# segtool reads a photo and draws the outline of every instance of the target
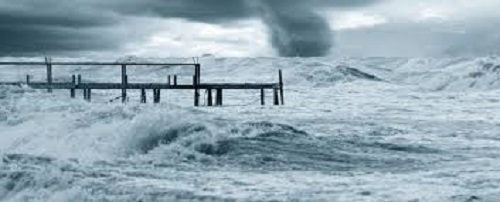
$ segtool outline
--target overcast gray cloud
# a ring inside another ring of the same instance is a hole
[[[70,51],[103,50],[117,49],[126,40],[135,40],[124,33],[117,33],[110,35],[103,34],[104,30],[108,30],[117,25],[126,23],[126,17],[137,16],[156,18],[180,18],[188,20],[209,23],[224,23],[253,18],[261,18],[268,27],[271,43],[281,56],[321,56],[327,54],[331,46],[333,35],[326,20],[315,12],[320,8],[351,6],[362,6],[375,2],[375,0],[313,0],[309,1],[297,0],[152,0],[111,0],[107,1],[89,0],[60,1],[56,0],[18,0],[14,1],[6,0],[0,0],[0,55],[20,55],[48,53],[62,53]],[[143,29],[146,25],[130,27],[130,30]]]
[[[337,45],[336,50],[338,54],[360,56],[402,56],[406,57],[421,56],[482,56],[492,54],[500,54],[500,15],[496,8],[500,7],[500,0],[477,0],[473,1],[463,0],[421,0],[417,1],[411,0],[388,0],[381,4],[356,10],[357,16],[362,16],[376,25],[360,27],[353,29],[337,30]]]
[[[500,4],[499,0],[421,0],[417,1],[411,0],[105,0],[74,0],[70,1],[52,0],[0,0],[0,55],[52,55],[85,54],[91,52],[110,52],[115,53],[144,52],[156,42],[163,42],[165,47],[153,46],[163,54],[174,53],[177,57],[183,54],[202,54],[223,46],[214,52],[230,55],[244,55],[245,49],[250,53],[270,54],[269,48],[262,39],[268,37],[268,42],[279,56],[318,56],[327,55],[333,50],[337,53],[358,56],[382,56],[479,55],[499,53],[500,34],[500,15],[496,10]],[[252,37],[258,37],[260,51],[252,46]],[[216,25],[202,32],[199,24]],[[235,26],[254,26],[253,28],[241,27],[244,32],[235,32]],[[177,19],[175,29],[167,23]],[[237,37],[230,34],[237,34],[253,35]],[[231,37],[231,45],[225,42]],[[171,44],[175,44],[176,50],[172,50]],[[181,46],[192,40],[187,47]],[[343,11],[351,14],[342,16]],[[252,23],[239,23],[252,20]],[[235,50],[239,42],[241,47]],[[160,33],[165,34],[163,39]],[[141,51],[128,51],[136,49]]]

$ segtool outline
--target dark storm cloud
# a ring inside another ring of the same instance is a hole
[[[170,17],[183,18],[191,20],[212,23],[224,22],[238,20],[245,18],[256,17],[260,17],[267,26],[270,36],[270,42],[280,55],[288,57],[292,56],[309,57],[327,55],[332,45],[332,38],[333,34],[328,23],[323,17],[316,13],[317,9],[328,7],[359,6],[375,2],[375,0],[311,0],[307,1],[301,0],[205,0],[147,0],[139,3],[130,1],[116,8],[121,8],[124,12],[136,14],[142,14],[159,15],[163,17]]]
[[[9,55],[49,53],[63,53],[67,51],[84,50],[103,50],[119,48],[120,40],[126,40],[123,34],[109,35],[104,35],[100,32],[121,23],[126,23],[124,19],[128,16],[135,16],[165,18],[178,18],[207,23],[225,23],[250,18],[261,18],[268,27],[271,43],[281,56],[321,56],[327,54],[332,44],[332,34],[326,20],[316,13],[317,9],[332,7],[353,6],[360,6],[375,2],[376,0],[260,0],[109,0],[105,1],[93,0],[76,0],[70,1],[48,0],[41,1],[37,0],[0,0],[0,55]],[[144,27],[130,26],[130,31],[139,30]],[[145,24],[139,26],[149,26]]]
[[[115,15],[108,12],[101,11],[83,3],[65,1],[47,0],[42,1],[26,0],[18,0],[14,1],[0,0],[0,55],[29,55],[52,54],[66,53],[76,51],[82,51],[114,48],[118,41],[114,40],[113,37],[100,36],[97,28],[112,25],[118,22]]]
[[[298,5],[294,6],[279,7],[275,5],[263,3],[261,6],[262,18],[267,26],[270,34],[270,41],[273,46],[281,56],[291,57],[296,56],[307,57],[322,56],[328,54],[333,42],[332,38],[333,34],[328,23],[320,16],[310,9]]]

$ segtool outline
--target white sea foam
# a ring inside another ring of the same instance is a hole
[[[474,58],[309,58],[223,58],[201,57],[203,82],[277,82],[277,69],[284,69],[286,106],[259,106],[259,91],[229,91],[224,93],[224,107],[192,107],[192,91],[162,92],[162,104],[139,104],[138,92],[130,92],[131,98],[128,104],[108,102],[120,94],[116,91],[93,91],[93,103],[69,98],[69,92],[56,90],[53,94],[24,87],[0,86],[0,201],[272,201],[332,201],[485,201],[498,201],[500,185],[499,159],[500,141],[498,135],[500,116],[498,75],[500,62],[496,57]],[[55,81],[68,80],[70,74],[82,74],[85,81],[120,81],[119,67],[56,68]],[[129,75],[133,82],[166,81],[167,75],[178,74],[180,83],[190,81],[192,70],[183,68],[152,67],[148,68],[130,68]],[[22,80],[25,74],[33,74],[38,81],[43,79],[44,67],[0,67],[1,79]],[[119,60],[137,61],[191,62],[184,58],[169,59],[128,57]],[[266,98],[269,104],[272,98],[269,91]],[[1,58],[2,62],[18,58]],[[36,61],[33,57],[19,60]],[[65,58],[59,60],[88,60]]]

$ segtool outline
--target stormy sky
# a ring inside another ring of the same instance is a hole
[[[500,53],[500,13],[494,8],[500,8],[500,1],[496,0],[326,0],[108,0],[74,0],[70,1],[52,0],[0,0],[0,56],[42,56],[131,55],[161,57],[178,56],[197,56],[210,53],[219,56],[265,56],[310,57],[336,55],[349,56],[474,56]]]

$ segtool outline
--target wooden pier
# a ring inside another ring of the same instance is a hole
[[[269,89],[273,91],[273,105],[284,105],[284,87],[282,71],[279,70],[278,83],[201,83],[201,63],[159,63],[119,62],[52,62],[50,58],[46,58],[44,62],[0,62],[0,66],[46,66],[46,82],[33,82],[30,75],[26,75],[26,82],[0,82],[0,85],[21,85],[25,84],[34,89],[46,89],[50,93],[54,90],[69,90],[71,99],[76,97],[76,90],[82,90],[84,99],[90,102],[92,98],[92,90],[121,90],[121,96],[115,99],[120,99],[123,103],[127,102],[127,90],[141,90],[140,103],[147,103],[146,90],[153,90],[153,103],[160,103],[162,90],[194,90],[194,106],[200,106],[200,90],[207,90],[207,106],[214,106],[213,98],[215,97],[215,106],[223,106],[223,90],[260,90],[260,100],[261,105],[265,105],[265,90]],[[70,75],[72,82],[53,82],[53,66],[115,66],[121,68],[121,83],[104,83],[82,82],[81,75]],[[191,84],[178,84],[177,79],[177,75],[173,75],[173,80],[170,74],[166,78],[167,82],[163,83],[132,83],[128,82],[127,67],[131,66],[138,67],[153,67],[164,66],[173,67],[188,67],[193,68],[194,72]],[[212,96],[214,90],[216,95]]]

